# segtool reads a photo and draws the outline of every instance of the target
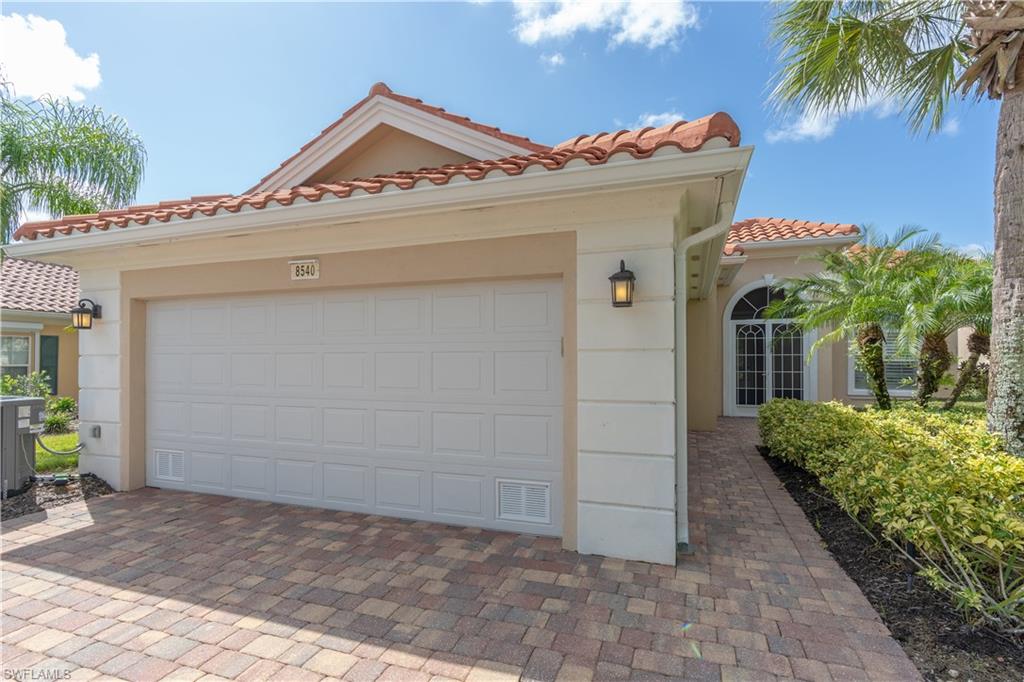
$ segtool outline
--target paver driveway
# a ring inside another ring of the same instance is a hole
[[[563,552],[557,540],[150,489],[73,505],[3,524],[3,667],[6,671],[69,671],[72,678],[115,677],[133,680],[179,679],[398,680],[523,678],[572,680],[669,677],[707,680],[796,676],[805,679],[917,679],[916,671],[858,590],[820,546],[820,540],[752,446],[755,436],[750,422],[724,419],[718,432],[692,436],[690,503],[694,550],[674,568]]]

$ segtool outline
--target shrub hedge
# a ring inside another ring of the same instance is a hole
[[[1004,453],[997,438],[987,432],[983,418],[961,413],[932,413],[910,405],[887,411],[858,411],[837,403],[812,403],[790,400],[774,400],[763,406],[758,417],[762,438],[772,454],[814,474],[848,513],[874,527],[887,539],[907,555],[935,588],[947,593],[972,621],[1014,634],[1024,634],[1024,460]]]

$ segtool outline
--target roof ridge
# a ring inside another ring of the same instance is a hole
[[[550,171],[561,169],[573,160],[581,159],[590,165],[601,165],[615,155],[625,153],[636,159],[646,159],[665,147],[671,147],[682,153],[698,152],[709,140],[724,139],[731,148],[740,145],[740,130],[728,114],[720,113],[683,124],[673,124],[649,130],[618,143],[619,135],[581,136],[580,140],[593,137],[589,143],[493,159],[478,160],[410,171],[400,171],[364,178],[231,195],[205,201],[146,205],[141,207],[127,207],[107,215],[71,216],[58,220],[22,224],[15,234],[15,239],[33,239],[96,229],[106,231],[112,227],[125,228],[131,223],[146,225],[153,221],[167,222],[174,218],[190,219],[197,213],[210,217],[222,210],[235,213],[245,207],[261,209],[273,202],[283,206],[290,205],[300,198],[314,203],[329,194],[341,199],[357,193],[377,194],[389,187],[409,189],[425,181],[441,186],[460,176],[472,181],[484,179],[492,173],[502,172],[507,176],[520,175],[537,164]]]

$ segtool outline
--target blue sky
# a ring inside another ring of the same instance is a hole
[[[767,37],[773,6],[759,3],[671,3],[599,17],[584,6],[515,6],[504,3],[400,4],[38,4],[9,2],[4,5],[4,22],[31,15],[61,22],[67,47],[47,48],[42,66],[4,65],[20,95],[56,78],[54,87],[123,116],[147,143],[149,164],[139,203],[211,193],[244,191],[364,95],[373,82],[383,80],[396,91],[549,144],[578,135],[629,126],[664,113],[694,118],[720,110],[730,112],[755,151],[737,217],[767,215],[874,225],[887,231],[912,223],[939,232],[947,243],[992,248],[992,182],[997,105],[988,101],[954,106],[947,130],[931,137],[910,135],[899,117],[880,105],[839,121],[780,119],[765,104],[775,58]],[[33,37],[24,49],[0,48],[0,62],[26,61],[30,52],[61,38],[55,24],[46,23],[45,40]]]

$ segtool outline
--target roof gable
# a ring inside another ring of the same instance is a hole
[[[387,125],[380,125],[309,178],[304,184],[330,183],[360,178],[368,178],[401,170],[416,169],[471,162],[475,159],[417,136]]]
[[[444,163],[453,163],[548,151],[550,147],[533,142],[525,137],[503,132],[498,128],[477,123],[466,117],[456,115],[417,99],[393,92],[385,83],[377,83],[370,90],[367,96],[348,110],[338,119],[251,188],[248,192],[271,191],[307,184],[322,179],[325,169],[343,164],[343,159],[382,126],[402,131],[443,149],[451,150],[453,156]],[[414,170],[416,167],[380,168],[375,174]],[[331,179],[352,180],[358,176]]]

